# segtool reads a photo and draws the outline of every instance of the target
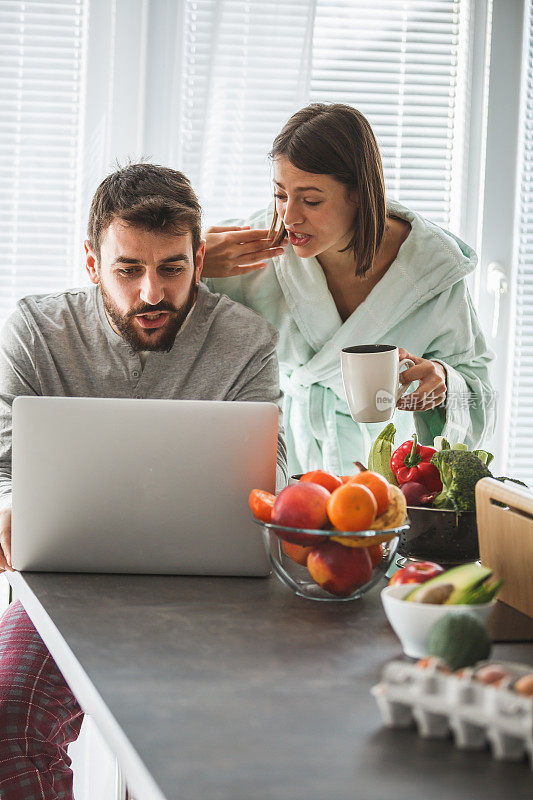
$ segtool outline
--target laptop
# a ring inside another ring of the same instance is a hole
[[[255,576],[269,575],[270,568],[259,526],[253,523],[247,497],[253,488],[275,491],[278,409],[274,403],[172,400],[41,397],[17,397],[13,406],[13,463],[12,562],[15,569],[32,571]]]

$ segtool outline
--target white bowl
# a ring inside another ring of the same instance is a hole
[[[386,616],[394,631],[400,640],[405,654],[414,658],[422,658],[428,655],[427,650],[427,637],[434,622],[451,611],[459,610],[471,613],[485,623],[493,610],[496,600],[483,604],[467,605],[447,604],[441,605],[410,602],[402,599],[416,588],[415,584],[399,584],[385,587],[381,593],[381,597]]]

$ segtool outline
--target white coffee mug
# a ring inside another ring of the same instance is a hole
[[[379,344],[377,345],[361,345],[344,348],[341,353],[341,363],[343,383],[349,408],[354,421],[362,423],[385,422],[393,418],[397,401],[405,394],[411,384],[401,385],[399,378],[401,367],[414,367],[414,362],[407,358],[400,361],[398,347],[393,345]]]

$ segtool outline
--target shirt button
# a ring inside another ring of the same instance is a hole
[[[132,373],[133,377],[135,378],[139,377],[139,371],[135,370]]]

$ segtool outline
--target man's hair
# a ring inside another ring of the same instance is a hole
[[[102,236],[114,219],[119,219],[130,225],[149,231],[156,231],[166,234],[182,235],[191,232],[193,255],[197,253],[201,240],[201,208],[190,182],[183,173],[169,168],[147,163],[136,163],[121,168],[106,177],[98,187],[92,201],[89,216],[87,233],[89,244],[99,260]]]
[[[343,252],[351,249],[356,263],[356,274],[362,275],[371,267],[382,240],[386,219],[385,188],[380,152],[372,128],[362,113],[347,105],[314,103],[295,113],[287,122],[275,139],[269,156],[274,159],[283,155],[298,169],[311,173],[331,175],[356,195],[356,208],[352,225],[352,238]],[[283,240],[285,230],[283,223],[277,233],[276,244]],[[278,218],[275,210],[270,235],[274,235]]]

